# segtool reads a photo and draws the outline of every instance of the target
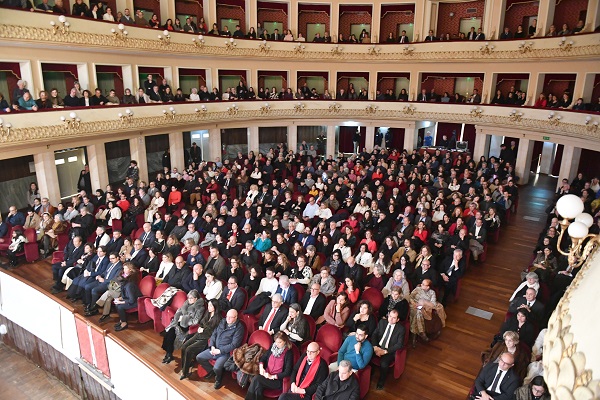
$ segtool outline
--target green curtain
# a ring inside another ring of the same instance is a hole
[[[43,72],[43,78],[44,86],[45,90],[49,91],[53,88],[57,88],[59,93],[69,93],[71,89],[67,90],[64,76],[64,72]]]
[[[10,89],[6,80],[6,72],[0,72],[0,92],[3,96],[6,101],[10,104],[11,100],[12,102]]]
[[[114,89],[114,75],[111,73],[97,73],[98,86],[102,91],[103,95],[108,95],[111,89]]]

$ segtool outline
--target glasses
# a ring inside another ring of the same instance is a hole
[[[307,353],[310,354],[315,354],[319,352],[319,350],[311,351],[312,350],[307,350]]]
[[[234,282],[229,282],[226,284],[230,285],[234,285],[236,283]]]

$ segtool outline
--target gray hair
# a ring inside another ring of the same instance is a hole
[[[352,365],[350,361],[345,359],[341,361],[340,361],[339,365],[340,369],[342,367],[349,368],[347,369],[352,370]]]
[[[272,296],[272,300],[279,302],[283,302],[283,298],[281,294],[280,293],[276,293]]]
[[[535,280],[537,283],[539,280],[539,279],[538,275],[534,272],[530,272],[526,274],[526,280],[530,279],[530,278]]]

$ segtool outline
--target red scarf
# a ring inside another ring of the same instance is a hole
[[[305,389],[311,384],[314,379],[320,364],[321,359],[320,356],[317,356],[310,366],[308,371],[303,381],[296,385],[301,389]],[[302,373],[306,365],[307,361],[307,357],[305,357],[302,362],[298,370],[295,381],[298,382],[300,381]],[[304,398],[304,395],[300,395],[301,398]]]

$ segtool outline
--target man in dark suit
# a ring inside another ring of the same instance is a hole
[[[303,233],[302,234],[298,236],[298,241],[300,241],[305,249],[307,247],[310,245],[315,245],[316,247],[316,239],[311,233],[311,228],[308,226],[306,226]]]
[[[119,252],[122,246],[123,246],[124,240],[122,237],[122,232],[119,230],[113,230],[112,237],[110,241],[106,244],[106,249],[107,253],[118,252]]]
[[[282,298],[284,304],[288,305],[288,306],[294,303],[297,303],[298,297],[297,291],[296,291],[295,287],[291,286],[289,279],[289,277],[285,275],[281,275],[279,278],[279,285],[275,293],[281,294]]]
[[[519,378],[512,368],[514,364],[514,356],[510,353],[506,352],[500,355],[499,363],[488,363],[481,371],[475,381],[475,395],[471,398],[481,400],[508,400],[512,399],[515,391],[519,386]]]
[[[310,283],[310,290],[307,291],[301,300],[300,304],[305,315],[310,315],[315,321],[322,316],[324,312],[327,305],[327,299],[320,291],[321,284],[317,282]]]
[[[473,41],[476,40],[476,35],[475,28],[473,27],[471,27],[470,30],[467,35],[467,40]]]
[[[537,293],[535,289],[531,288],[528,288],[524,296],[515,298],[510,304],[508,311],[511,313],[516,314],[519,309],[527,309],[530,313],[530,314],[537,323],[540,324],[545,314],[545,306],[539,301],[536,298]]]
[[[485,39],[485,34],[483,33],[481,28],[478,28],[477,35],[476,33],[475,40],[480,41],[486,40]]]
[[[487,236],[487,232],[483,224],[483,219],[476,219],[474,224],[469,230],[469,247],[475,261],[477,262],[480,255],[485,251],[483,246],[486,241]]]
[[[402,243],[404,239],[411,239],[414,233],[414,227],[411,223],[410,219],[408,216],[404,216],[402,220],[402,224],[397,227],[396,230],[397,235],[401,243]]]
[[[291,375],[292,382],[289,392],[280,395],[279,400],[295,400],[312,399],[313,394],[316,392],[318,385],[324,381],[327,377],[329,372],[327,363],[324,359],[320,357],[320,348],[319,344],[315,342],[311,342],[307,348],[306,355],[301,358],[295,365]]]
[[[414,272],[412,277],[412,281],[413,287],[419,286],[424,279],[428,279],[432,281],[432,286],[437,287],[438,283],[438,274],[434,267],[432,269],[431,259],[426,259],[422,261],[420,266],[416,268]]]
[[[148,255],[147,251],[143,248],[142,243],[140,239],[136,239],[134,242],[134,245],[130,255],[125,255],[125,261],[133,263],[137,268],[143,267],[147,261]]]
[[[465,269],[465,262],[463,258],[463,251],[460,249],[455,249],[451,257],[447,257],[442,263],[441,268],[439,269],[442,280],[442,283],[445,289],[441,304],[445,305],[447,300],[450,295],[455,296],[458,281],[464,273]]]
[[[334,220],[329,223],[330,230],[326,233],[328,233],[330,237],[330,242],[335,244],[339,242],[339,240],[342,236],[342,232],[338,229],[337,228],[337,224]]]
[[[258,329],[265,331],[272,335],[280,331],[280,327],[286,319],[288,314],[288,310],[283,304],[283,299],[281,293],[275,293],[271,299],[271,303],[266,305],[258,323],[259,325]]]
[[[149,248],[155,241],[156,237],[154,232],[152,232],[151,225],[150,223],[146,222],[143,226],[144,231],[139,238],[142,244],[143,249],[144,248]]]
[[[396,351],[402,349],[404,341],[405,329],[403,325],[398,323],[399,319],[398,312],[395,308],[388,313],[387,320],[380,320],[376,329],[371,338],[375,355],[380,357],[380,377],[376,387],[379,390],[383,389],[389,371],[390,365],[394,362]]]
[[[503,32],[500,36],[500,40],[508,40],[513,38],[513,36],[508,27],[505,27]]]
[[[429,30],[429,33],[427,37],[426,35],[425,42],[430,42],[439,40],[438,39],[438,38],[434,36],[434,34],[433,30]]]
[[[190,212],[190,214],[186,219],[186,225],[193,224],[194,224],[196,230],[200,230],[200,226],[203,221],[197,209],[193,208]]]
[[[66,246],[63,253],[64,255],[63,261],[52,265],[53,278],[55,282],[51,289],[51,293],[58,293],[64,290],[64,284],[61,282],[63,275],[67,269],[75,266],[77,262],[82,256],[84,252],[84,247],[82,239],[80,236],[75,236]]]
[[[398,42],[402,44],[408,44],[410,42],[408,36],[407,38],[406,32],[404,29],[401,33],[401,37],[400,35]]]
[[[248,268],[258,263],[260,252],[254,248],[252,241],[249,240],[245,242],[244,247],[239,253],[240,261]]]
[[[275,29],[273,34],[271,36],[271,40],[278,41],[284,40],[283,39],[283,35],[281,35],[278,30],[279,29]]]
[[[119,260],[117,253],[111,253],[109,256],[109,263],[101,274],[97,275],[94,280],[86,284],[84,288],[84,294],[85,314],[87,316],[92,316],[98,314],[96,302],[107,289],[110,281],[121,274],[123,267],[122,263]]]
[[[236,276],[230,276],[227,283],[227,287],[223,291],[220,298],[219,297],[219,302],[221,309],[227,311],[231,309],[234,309],[240,312],[246,300],[247,295],[246,292],[239,288],[238,280]]]

